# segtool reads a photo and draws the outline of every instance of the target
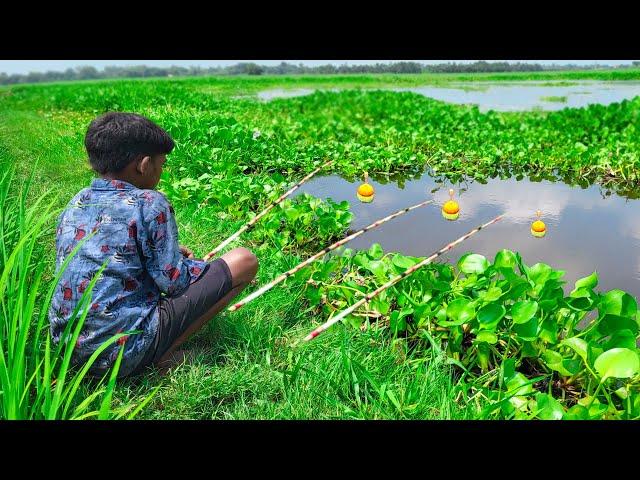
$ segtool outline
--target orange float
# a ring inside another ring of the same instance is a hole
[[[457,202],[453,200],[454,190],[450,188],[449,192],[450,200],[444,203],[442,210],[442,214],[445,219],[450,220],[456,220],[459,216],[459,206]]]
[[[373,201],[375,192],[373,186],[368,183],[368,175],[366,171],[364,174],[364,183],[359,186],[357,190],[357,197],[360,201],[365,203],[369,203]]]
[[[541,238],[541,237],[545,236],[546,232],[546,225],[539,219],[541,215],[541,211],[537,209],[536,215],[538,219],[538,220],[534,221],[531,226],[531,234],[535,237]]]

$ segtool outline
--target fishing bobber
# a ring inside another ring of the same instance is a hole
[[[459,206],[457,202],[453,200],[454,190],[450,188],[449,192],[450,200],[444,203],[442,210],[442,214],[445,219],[450,220],[456,220],[459,216]]]
[[[368,175],[366,171],[364,174],[364,183],[359,186],[357,190],[357,197],[361,202],[368,203],[372,202],[374,198],[374,190],[373,186],[368,183]]]
[[[543,237],[546,233],[546,225],[539,219],[541,215],[541,211],[537,209],[536,215],[538,219],[538,220],[534,221],[531,226],[531,234],[536,237]]]

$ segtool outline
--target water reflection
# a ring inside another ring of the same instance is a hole
[[[301,96],[308,95],[314,92],[316,90],[304,88],[299,88],[297,89],[272,89],[259,92],[257,95],[260,100],[266,101],[271,100],[277,98],[283,98]]]
[[[599,104],[606,105],[635,97],[640,95],[640,83],[627,81],[606,82],[588,81],[581,81],[571,85],[535,84],[537,83],[491,84],[485,85],[483,89],[468,87],[479,84],[456,84],[456,87],[449,88],[429,87],[399,88],[394,91],[410,91],[424,95],[428,97],[456,104],[476,104],[483,113],[489,110],[504,111],[547,110],[559,110],[565,108],[579,108],[591,104]]]
[[[607,104],[628,100],[640,95],[640,82],[628,81],[613,81],[609,82],[593,81],[566,82],[558,81],[556,86],[552,80],[543,83],[537,82],[502,82],[498,83],[482,82],[462,82],[449,84],[445,87],[429,86],[389,89],[395,91],[409,91],[442,101],[459,104],[471,104],[478,105],[480,111],[494,110],[498,111],[559,110],[565,108],[579,108],[591,104]],[[326,91],[339,91],[339,89],[324,89],[297,88],[293,89],[271,89],[259,92],[257,95],[260,100],[267,101],[278,98],[294,97],[312,94],[317,90]],[[549,97],[566,97],[566,101],[555,101]]]
[[[395,251],[414,256],[426,256],[475,227],[502,213],[506,214],[503,220],[459,245],[445,260],[457,261],[468,250],[483,254],[492,260],[499,249],[506,248],[519,252],[529,266],[541,261],[566,272],[567,292],[571,290],[576,280],[597,270],[600,280],[598,289],[607,290],[618,288],[640,298],[640,212],[638,201],[613,195],[607,196],[596,186],[585,188],[547,181],[533,182],[528,179],[489,179],[485,185],[470,181],[451,185],[446,182],[440,183],[426,174],[422,178],[408,180],[401,186],[396,182],[370,180],[376,191],[374,203],[364,204],[356,200],[356,190],[361,180],[350,181],[334,176],[313,179],[298,190],[323,198],[330,197],[336,201],[348,200],[355,217],[351,228],[357,229],[400,209],[418,203],[426,198],[434,198],[436,204],[417,209],[359,237],[349,244],[351,248],[366,249],[376,241],[387,251]],[[440,208],[448,198],[448,190],[451,186],[460,205],[460,218],[452,223],[442,218]],[[543,238],[535,238],[529,233],[537,208],[542,211],[548,234]]]

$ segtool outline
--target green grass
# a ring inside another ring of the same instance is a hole
[[[15,179],[13,169],[7,166],[5,149],[0,149],[0,163],[5,167],[0,183],[0,419],[40,419],[121,418],[128,414],[131,419],[146,402],[136,398],[123,403],[118,409],[113,409],[112,400],[120,357],[109,379],[103,378],[81,392],[80,387],[89,368],[99,353],[119,338],[114,337],[96,352],[85,366],[72,368],[71,363],[72,352],[90,306],[91,294],[96,281],[90,282],[61,337],[70,339],[53,345],[48,329],[47,313],[56,282],[67,264],[80,245],[72,252],[54,281],[45,282],[45,271],[52,269],[43,239],[51,236],[53,221],[58,213],[56,198],[46,193],[29,202],[29,189],[33,178]],[[152,390],[147,399],[154,395]],[[138,401],[140,408],[135,408]]]

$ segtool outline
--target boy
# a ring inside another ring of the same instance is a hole
[[[179,245],[173,208],[162,194],[156,191],[167,155],[176,146],[168,133],[150,120],[137,114],[110,112],[93,119],[87,130],[85,144],[91,166],[100,176],[74,197],[59,218],[56,241],[58,269],[72,250],[85,236],[89,237],[74,256],[61,277],[53,298],[49,314],[52,339],[57,343],[85,289],[103,263],[109,260],[92,293],[92,303],[74,350],[74,363],[83,364],[101,344],[118,332],[138,330],[143,332],[123,338],[100,355],[89,372],[93,375],[102,375],[114,364],[121,344],[125,346],[118,377],[141,374],[147,366],[156,366],[166,371],[183,353],[175,350],[242,291],[256,275],[258,267],[257,258],[247,249],[237,248],[210,263],[194,259],[192,251]]]

